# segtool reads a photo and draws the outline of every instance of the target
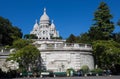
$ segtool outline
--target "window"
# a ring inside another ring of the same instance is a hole
[[[43,34],[45,34],[45,31],[43,31]]]

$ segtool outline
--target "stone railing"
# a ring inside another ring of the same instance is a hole
[[[43,43],[45,44],[37,45],[37,47],[41,50],[92,50],[92,46],[90,44],[86,44],[72,43],[62,43],[64,44],[58,43],[53,43],[49,44]]]

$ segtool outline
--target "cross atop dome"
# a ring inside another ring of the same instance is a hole
[[[46,13],[46,8],[44,8],[44,13]]]

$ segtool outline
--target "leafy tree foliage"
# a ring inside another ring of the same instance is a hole
[[[34,34],[27,34],[23,36],[25,37],[23,38],[28,39],[38,39],[38,37]]]
[[[72,34],[67,38],[66,42],[69,43],[91,43],[90,37],[89,37],[88,33],[85,33],[81,34],[79,36],[75,36]]]
[[[93,48],[94,52],[93,53],[95,57],[95,63],[101,68],[109,68],[113,65],[116,64],[120,64],[120,57],[119,59],[120,55],[120,51],[119,47],[120,49],[120,44],[116,42],[111,40],[107,41],[103,40],[97,40],[99,41],[94,41],[93,44]]]
[[[76,35],[75,37],[72,33],[66,40],[67,43],[75,43],[76,41]]]
[[[51,39],[62,39],[61,35],[60,37],[51,37]]]
[[[109,7],[108,7],[106,3],[102,2],[101,2],[97,10],[95,11],[94,16],[94,20],[95,22],[91,28],[90,27],[89,33],[90,39],[95,40],[108,40],[110,38],[111,34],[112,33],[114,29],[114,25],[112,21],[111,22],[112,16],[110,13]]]
[[[110,13],[109,7],[108,7],[106,3],[102,2],[101,2],[97,10],[95,11],[94,16],[94,23],[90,29],[87,33],[84,33],[79,36],[70,35],[67,40],[67,42],[74,43],[91,43],[93,47],[93,53],[95,60],[95,64],[99,66],[98,67],[103,69],[108,68],[112,67],[110,66],[114,66],[113,69],[115,66],[116,64],[120,64],[120,48],[119,50],[120,46],[120,33],[113,33],[114,29],[114,25],[112,21],[111,22],[112,16]],[[118,25],[120,24],[118,20]]]
[[[113,40],[119,43],[120,43],[120,32],[118,33],[113,33],[112,36]]]
[[[0,17],[0,44],[4,46],[5,45],[12,45],[12,43],[13,41],[18,39],[21,38],[22,38],[22,34],[21,30],[17,27],[13,26],[9,20],[2,17]]]
[[[17,49],[20,49],[30,44],[32,41],[30,40],[19,39],[13,42],[13,47]]]
[[[89,72],[89,67],[87,65],[83,65],[81,68],[84,74]]]
[[[13,46],[15,46],[17,50],[15,52],[11,54],[10,55],[8,59],[6,60],[14,60],[18,62],[19,62],[20,66],[20,68],[25,68],[28,72],[29,69],[33,70],[31,69],[36,69],[40,67],[40,51],[34,46],[30,43],[32,41],[24,40],[21,39],[16,41],[13,43]]]
[[[120,18],[117,23],[118,26],[120,26]]]
[[[79,43],[89,43],[90,45],[91,41],[90,37],[88,33],[84,33],[82,34],[81,34],[78,40],[79,40]]]
[[[112,21],[111,22],[112,16],[110,13],[109,7],[108,7],[106,3],[102,2],[101,1],[100,5],[94,15],[95,18],[94,19],[95,23],[93,25],[90,29],[88,33],[88,36],[90,36],[90,39],[92,43],[93,47],[93,52],[95,60],[95,64],[99,65],[98,66],[98,67],[103,68],[109,68],[114,65],[116,64],[120,64],[120,57],[119,59],[120,53],[120,46],[119,41],[120,43],[119,33],[112,33],[114,30],[114,25]]]

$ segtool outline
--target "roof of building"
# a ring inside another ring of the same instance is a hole
[[[46,12],[46,8],[44,8],[44,12],[40,19],[40,21],[45,21],[43,20],[48,21],[50,20],[49,17]]]

